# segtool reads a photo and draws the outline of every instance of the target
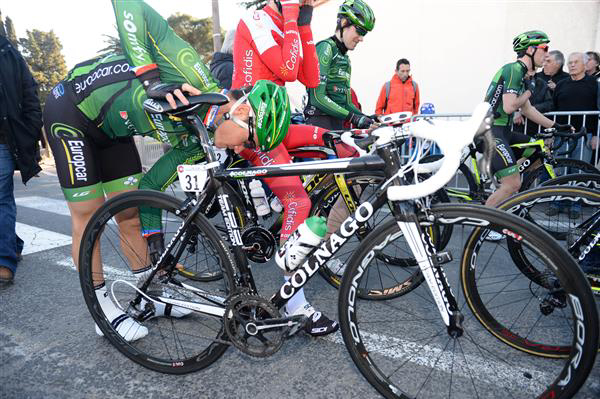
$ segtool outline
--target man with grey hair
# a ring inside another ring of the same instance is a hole
[[[211,75],[219,81],[219,86],[231,90],[233,70],[233,46],[236,30],[232,29],[227,32],[220,52],[214,52],[210,67]]]
[[[565,61],[563,53],[557,50],[553,50],[548,53],[545,58],[543,64],[543,71],[536,73],[535,77],[543,79],[548,85],[549,89],[553,92],[557,84],[561,81],[568,78],[570,75],[563,71],[563,68]]]

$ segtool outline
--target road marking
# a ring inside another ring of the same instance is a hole
[[[16,232],[24,242],[24,246],[22,254],[25,255],[43,251],[72,244],[72,238],[69,236],[21,223],[17,222],[16,225]]]
[[[35,196],[30,196],[26,197],[15,198],[15,201],[18,206],[49,212],[61,215],[70,216],[68,206],[65,200],[60,200],[54,199]]]
[[[544,382],[553,381],[547,373],[528,367],[524,367],[506,362],[496,361],[468,354],[455,356],[451,350],[445,351],[437,347],[379,334],[360,331],[368,351],[393,359],[410,359],[411,363],[421,366],[438,370],[467,378],[472,378],[493,384],[504,388],[510,391],[517,389],[521,391],[526,390],[535,393],[541,392],[548,386]],[[344,345],[343,339],[340,332],[324,338],[332,342]],[[532,378],[524,377],[525,373],[531,374]]]
[[[121,269],[118,269],[104,264],[103,268],[104,274],[107,279],[114,279],[112,280],[120,279],[133,282],[137,280],[131,272],[127,272]],[[71,257],[64,257],[66,258],[56,261],[55,263],[61,266],[67,267],[71,270],[76,271],[73,261]]]

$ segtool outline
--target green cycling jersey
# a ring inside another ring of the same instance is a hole
[[[519,96],[524,92],[524,80],[527,71],[527,67],[522,61],[518,61],[504,65],[498,70],[487,90],[485,97],[485,101],[491,104],[494,114],[494,126],[508,126],[512,121],[512,114],[508,114],[504,111],[502,98],[503,94],[513,93]]]
[[[346,119],[350,113],[361,115],[364,114],[352,104],[350,84],[351,76],[351,67],[350,60],[342,43],[338,41],[336,37],[331,37],[316,44],[317,55],[319,59],[320,77],[320,82],[317,87],[308,89],[309,96],[307,110],[312,108],[314,113],[329,115],[339,119]],[[306,114],[310,114],[309,110]]]

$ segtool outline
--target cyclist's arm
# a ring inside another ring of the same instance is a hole
[[[349,89],[346,96],[346,103],[343,107],[348,110],[348,111],[358,115],[364,115],[361,110],[358,109],[354,104],[352,100],[352,93],[351,89]]]
[[[535,108],[531,104],[527,99],[521,108],[521,112],[525,117],[534,122],[546,128],[550,128],[554,125],[554,121],[551,120],[546,117]]]
[[[246,17],[242,20],[245,22],[237,27],[242,32],[236,33],[248,38],[251,46],[259,55],[260,59],[277,78],[287,82],[292,82],[297,80],[300,67],[300,47],[301,45],[297,22],[297,14],[290,16],[285,8],[284,10],[283,43],[280,47],[275,41],[269,26],[266,22],[259,21],[255,21],[253,16]],[[258,16],[262,19],[271,18],[266,13],[255,12],[254,16]]]
[[[299,32],[301,40],[303,53],[303,59],[301,68],[298,74],[298,80],[308,88],[315,88],[319,83],[319,64],[315,45],[313,39],[312,31],[309,25],[299,27]]]
[[[116,19],[117,28],[119,35],[121,46],[128,61],[133,67],[140,67],[152,64],[154,63],[151,52],[151,44],[147,35],[147,17],[146,13],[149,9],[142,0],[111,0]]]
[[[513,92],[504,93],[502,96],[502,104],[504,112],[509,115],[515,112],[521,108],[527,103],[529,103],[529,98],[531,97],[531,93],[528,89],[524,93],[519,96]]]
[[[328,75],[333,56],[333,50],[331,44],[325,41],[319,43],[316,49],[319,61],[319,65],[320,81],[317,87],[308,89],[310,103],[326,114],[341,119],[345,119],[349,116],[349,111],[343,107],[337,104],[327,96],[326,89],[328,81]]]

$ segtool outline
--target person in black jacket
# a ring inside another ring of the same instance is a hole
[[[534,84],[529,86],[534,88],[533,94],[530,98],[530,102],[536,109],[542,113],[551,112],[554,108],[553,98],[552,93],[544,79],[536,75],[534,77],[533,72],[527,74],[528,79],[534,79]],[[513,115],[514,131],[524,132],[524,118],[518,111]],[[539,125],[531,121],[528,121],[526,134],[530,135],[534,135],[540,130]]]
[[[543,63],[543,70],[535,74],[535,78],[542,78],[547,84],[552,94],[557,84],[561,81],[568,78],[570,76],[563,69],[565,61],[563,53],[557,50],[553,50],[548,53]]]
[[[220,52],[214,52],[210,67],[211,75],[219,81],[219,86],[231,90],[233,70],[233,46],[236,30],[234,29],[228,31],[226,35]]]
[[[41,137],[42,115],[40,104],[37,94],[37,85],[25,61],[20,54],[5,37],[0,35],[0,283],[8,283],[13,281],[17,265],[23,246],[23,241],[16,235],[16,206],[14,196],[13,174],[15,170],[20,170],[21,177],[24,184],[41,170],[37,160],[37,144]]]

